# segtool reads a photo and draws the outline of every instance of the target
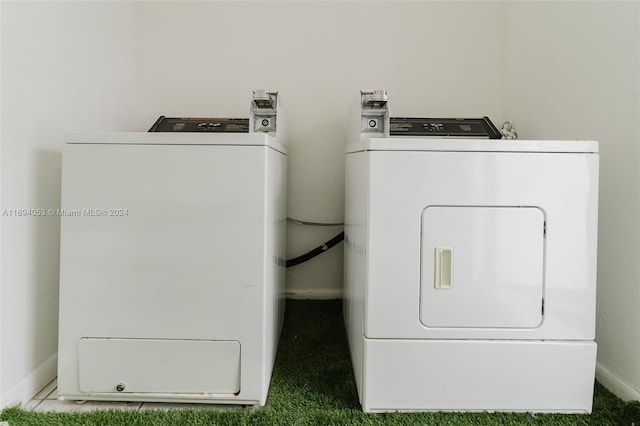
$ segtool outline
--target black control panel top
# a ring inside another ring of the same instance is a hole
[[[399,118],[390,117],[390,136],[411,136],[434,137],[486,138],[487,139],[501,139],[502,135],[488,117],[476,118]]]
[[[149,130],[149,132],[209,132],[232,133],[249,133],[249,119],[239,118],[168,118],[164,116],[160,116],[154,124]]]

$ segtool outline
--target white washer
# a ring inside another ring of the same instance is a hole
[[[265,405],[284,309],[287,149],[280,139],[267,133],[231,134],[191,133],[94,133],[69,135],[63,154],[58,391],[59,399],[184,402]]]
[[[346,148],[345,320],[360,401],[365,411],[478,410],[552,412],[591,412],[596,357],[595,326],[598,177],[598,143],[586,141],[524,141],[379,137],[363,134]]]

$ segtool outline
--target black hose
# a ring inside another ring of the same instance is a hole
[[[302,255],[292,259],[286,260],[286,267],[292,267],[307,261],[313,258],[326,251],[340,242],[344,240],[344,231],[343,231],[325,243]]]

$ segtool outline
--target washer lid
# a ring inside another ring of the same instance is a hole
[[[139,132],[89,132],[87,133],[69,133],[65,135],[65,142],[71,144],[105,144],[128,145],[200,145],[223,146],[266,146],[287,155],[286,145],[275,138],[265,133],[205,133],[191,132],[187,133]]]
[[[534,152],[557,153],[598,153],[598,141],[566,141],[544,140],[504,140],[436,138],[393,137],[391,138],[371,138],[363,139],[358,142],[347,145],[345,153],[351,153],[365,151],[405,151],[478,152]]]

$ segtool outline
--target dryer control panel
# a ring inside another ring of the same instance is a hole
[[[390,112],[390,104],[386,90],[361,90],[350,109],[350,122],[349,140],[355,142],[362,139],[400,137],[441,138],[502,139],[503,135],[487,116],[479,118],[441,118],[391,117]],[[516,136],[514,131],[511,140]]]
[[[404,136],[473,138],[499,139],[503,136],[487,116],[480,118],[402,118],[390,117],[390,136]]]

